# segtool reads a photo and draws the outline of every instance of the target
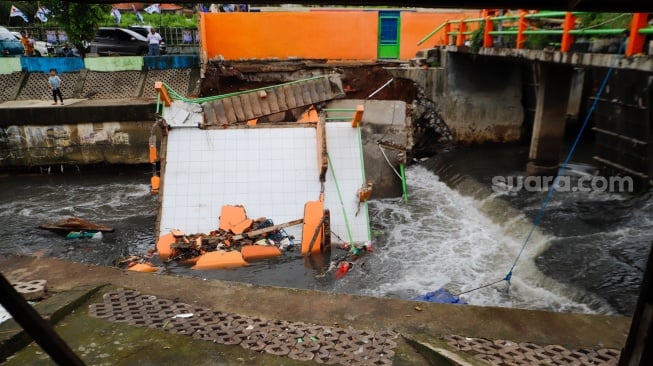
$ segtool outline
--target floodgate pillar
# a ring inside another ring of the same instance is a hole
[[[558,169],[560,154],[564,136],[568,100],[573,72],[572,68],[549,64],[540,64],[540,84],[538,89],[532,137],[526,174],[530,176],[537,175],[555,175]]]

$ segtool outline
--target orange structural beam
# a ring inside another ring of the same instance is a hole
[[[304,218],[302,232],[302,247],[301,252],[303,256],[321,252],[324,233],[324,202],[320,201],[310,201],[305,203],[304,212]]]
[[[457,36],[456,46],[463,46],[464,44],[464,38],[465,40],[464,32],[466,32],[466,24],[464,21],[464,19],[461,19],[459,25],[458,38]]]
[[[648,21],[648,13],[634,13],[631,24],[629,38],[626,50],[626,56],[631,56],[637,54],[642,53],[645,41],[645,35],[639,33],[639,29],[647,27]]]
[[[573,44],[574,37],[569,32],[574,29],[576,17],[570,12],[566,12],[565,19],[563,25],[563,31],[561,43],[561,52],[568,52]]]
[[[359,127],[360,124],[362,120],[364,112],[364,106],[362,105],[357,105],[352,120],[352,127],[355,128]]]
[[[520,10],[519,21],[518,26],[518,30],[516,42],[516,49],[520,49],[524,48],[526,39],[524,33],[523,33],[526,28],[527,25],[525,15],[526,17],[527,12],[523,10]]]
[[[493,38],[490,34],[490,33],[493,29],[493,24],[490,16],[486,16],[485,19],[484,34],[483,43],[483,47],[484,47],[488,48],[493,46]]]
[[[160,93],[161,97],[161,99],[164,103],[166,107],[171,105],[171,100],[167,92],[167,90],[164,84],[160,81],[156,81],[155,84],[155,90]]]

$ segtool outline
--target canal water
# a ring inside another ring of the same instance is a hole
[[[221,271],[195,271],[172,264],[164,270],[170,273],[259,284],[401,298],[409,298],[441,288],[459,293],[502,279],[512,265],[546,193],[493,189],[492,176],[522,175],[527,148],[506,146],[499,148],[462,148],[442,154],[407,169],[409,201],[404,203],[397,199],[373,200],[370,206],[375,252],[358,262],[348,275],[339,280],[321,275],[303,260],[298,250],[286,253],[279,259],[255,263],[245,268]],[[555,196],[546,212],[540,229],[536,230],[515,268],[510,288],[502,283],[463,295],[463,299],[471,304],[575,312],[632,315],[650,244],[653,239],[653,200],[650,195],[630,196],[607,193],[564,193]],[[0,253],[53,257],[99,265],[111,265],[115,259],[133,254],[143,254],[154,245],[154,224],[156,216],[156,198],[149,193],[149,168],[106,167],[88,171],[54,166],[40,174],[0,176],[0,234],[3,239]],[[70,215],[113,226],[117,230],[98,239],[66,239],[61,235],[37,229],[38,224],[59,220]],[[581,156],[568,172],[573,179],[593,172]],[[344,238],[347,233],[335,233]]]

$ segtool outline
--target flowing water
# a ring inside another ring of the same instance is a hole
[[[396,199],[374,200],[369,204],[376,252],[358,261],[353,271],[339,281],[327,276],[320,279],[297,251],[286,253],[279,259],[255,263],[245,268],[222,271],[194,271],[182,266],[168,265],[165,270],[171,273],[268,285],[404,298],[409,298],[443,287],[455,292],[465,291],[503,279],[521,247],[546,193],[493,192],[491,178],[495,175],[522,175],[527,151],[522,146],[490,149],[461,149],[443,154],[408,169],[409,203],[403,203]],[[650,229],[653,219],[653,199],[646,195],[629,199],[621,194],[561,193],[555,196],[546,212],[540,229],[536,230],[515,268],[509,292],[504,282],[462,296],[470,304],[576,312],[632,314],[653,233]],[[117,258],[132,254],[143,254],[154,245],[154,224],[156,217],[156,198],[149,194],[147,168],[112,168],[108,170],[61,172],[57,169],[31,176],[0,176],[0,213],[4,243],[0,253],[57,257],[91,264],[110,265]],[[100,239],[66,239],[58,234],[35,229],[40,223],[55,221],[69,216],[76,216],[113,226],[116,230]],[[587,165],[575,164],[569,174],[579,177],[592,169]]]

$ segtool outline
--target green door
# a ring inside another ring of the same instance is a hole
[[[400,11],[379,11],[379,25],[378,48],[378,59],[398,59],[400,55]]]

